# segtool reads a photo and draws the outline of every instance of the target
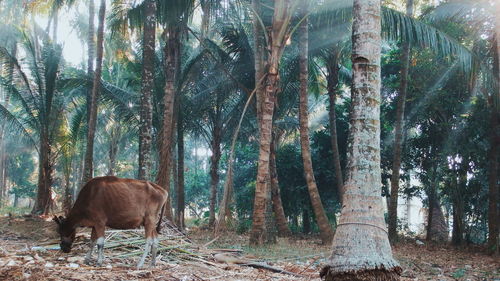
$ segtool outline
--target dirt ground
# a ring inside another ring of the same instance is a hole
[[[88,266],[83,264],[83,257],[86,250],[83,243],[75,248],[69,255],[56,250],[37,248],[49,244],[57,239],[53,222],[36,218],[0,218],[0,280],[86,280],[242,280],[320,280],[318,273],[330,254],[330,247],[321,245],[319,239],[295,237],[291,238],[280,238],[275,246],[252,248],[247,245],[248,237],[231,233],[214,239],[212,233],[201,230],[193,230],[187,233],[193,244],[202,249],[204,244],[210,249],[232,250],[242,253],[239,258],[263,263],[294,274],[290,275],[235,264],[217,263],[216,259],[194,258],[187,260],[176,260],[171,252],[160,255],[156,267],[138,270],[134,267],[138,257],[126,258],[107,258],[103,267]],[[449,246],[427,245],[419,245],[410,240],[394,246],[394,252],[403,269],[403,280],[500,280],[500,259],[483,254],[480,248],[469,248],[457,249]],[[87,236],[80,236],[81,241]]]

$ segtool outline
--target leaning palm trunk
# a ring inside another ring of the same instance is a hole
[[[330,130],[332,150],[337,188],[338,198],[339,196],[340,203],[342,203],[342,198],[344,193],[343,186],[344,184],[342,170],[340,160],[340,156],[338,144],[338,136],[336,122],[337,119],[336,114],[336,101],[339,84],[339,67],[338,63],[339,57],[339,52],[334,52],[331,57],[327,65],[328,75],[327,80],[327,84],[329,99],[329,124]]]
[[[96,68],[94,74],[92,89],[90,109],[90,117],[88,121],[87,143],[84,164],[84,171],[82,183],[84,184],[93,177],[93,156],[95,133],[96,130],[98,101],[102,67],[103,55],[104,25],[106,6],[106,0],[101,0],[99,12],[99,21],[97,35],[97,47]]]
[[[168,26],[164,32],[165,41],[166,43],[164,49],[166,82],[164,92],[164,104],[163,123],[160,148],[160,162],[159,169],[156,180],[158,184],[168,191],[170,190],[170,175],[172,156],[172,148],[174,128],[174,106],[176,91],[175,93],[177,78],[180,66],[179,62],[180,54],[180,30],[176,27]],[[168,199],[165,208],[165,215],[171,222],[173,218],[171,208],[170,199]]]
[[[393,258],[383,215],[383,208],[381,194],[380,143],[380,62],[381,40],[380,12],[381,4],[379,0],[354,0],[353,15],[353,49],[352,53],[353,73],[352,94],[347,171],[343,206],[339,222],[333,240],[333,252],[327,264],[321,271],[322,278],[326,280],[398,280],[402,269]]]
[[[406,97],[407,91],[408,77],[410,54],[410,43],[405,41],[403,45],[401,60],[401,77],[400,92],[398,98],[396,114],[395,135],[395,139],[394,143],[391,181],[390,202],[388,208],[388,224],[389,238],[392,242],[397,240],[397,211],[399,187],[401,160],[402,149],[404,133],[404,121]],[[413,0],[407,0],[407,15],[412,18],[413,15]]]
[[[268,230],[265,226],[265,216],[268,197],[268,182],[270,177],[269,172],[270,147],[272,136],[272,122],[276,96],[279,86],[279,64],[287,37],[287,30],[291,15],[290,2],[283,0],[276,0],[274,7],[273,22],[269,37],[271,42],[270,51],[267,62],[268,70],[266,77],[265,88],[260,99],[260,127],[259,154],[257,175],[255,193],[252,228],[250,234],[250,245],[260,245],[269,241],[268,236]]]
[[[151,158],[152,136],[152,98],[154,90],[154,73],[155,43],[156,21],[156,0],[145,1],[145,15],[143,37],[143,58],[142,81],[142,86],[140,116],[139,154],[139,163],[138,179],[149,179],[151,172]]]
[[[300,38],[299,43],[299,59],[300,75],[299,73],[300,87],[299,116],[300,130],[300,139],[302,159],[304,168],[304,173],[309,193],[312,206],[320,232],[320,236],[323,244],[327,244],[330,243],[333,236],[333,233],[326,215],[324,209],[317,187],[314,175],[311,157],[309,136],[308,113],[308,21],[306,17],[302,22],[299,29]],[[307,7],[304,4],[303,16],[306,16]]]

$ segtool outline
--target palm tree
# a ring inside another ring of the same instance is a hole
[[[259,154],[257,175],[255,193],[252,228],[250,234],[250,245],[260,245],[268,241],[265,215],[271,192],[268,187],[270,167],[269,168],[270,153],[270,149],[272,137],[272,124],[276,95],[279,88],[279,66],[286,42],[290,35],[290,22],[297,3],[281,0],[276,0],[274,3],[274,10],[271,29],[268,36],[271,43],[267,60],[267,70],[264,81],[265,89],[258,98],[257,110],[258,114],[259,129],[260,133],[259,146]]]
[[[299,117],[300,125],[300,140],[302,157],[304,168],[304,173],[313,209],[320,231],[320,236],[323,244],[327,244],[330,243],[333,236],[333,233],[324,209],[317,187],[312,165],[309,137],[308,98],[308,81],[309,77],[308,64],[308,23],[307,14],[308,6],[306,1],[302,6],[301,16],[305,17],[299,27],[299,55],[300,75],[299,73],[300,87]]]
[[[39,157],[39,170],[37,196],[32,213],[37,214],[48,214],[52,202],[51,197],[55,160],[55,138],[61,121],[59,117],[64,108],[64,96],[57,88],[59,70],[61,62],[61,47],[45,39],[40,50],[35,47],[35,41],[41,39],[24,34],[22,45],[23,49],[26,54],[27,64],[21,64],[5,47],[0,47],[0,57],[6,64],[11,66],[19,79],[16,83],[11,84],[8,79],[2,78],[2,83],[15,101],[19,102],[22,112],[21,116],[16,112],[10,111],[2,105],[0,108],[1,116],[15,132],[21,133],[34,143],[34,139],[39,138],[36,147]]]
[[[191,14],[193,5],[193,0],[187,1],[174,1],[174,4],[169,1],[162,1],[157,3],[159,13],[162,15],[160,21],[165,27],[163,34],[165,45],[163,48],[164,56],[164,64],[165,82],[163,102],[163,115],[161,137],[159,165],[158,173],[156,179],[159,185],[169,190],[169,182],[171,166],[172,152],[172,143],[174,132],[174,104],[177,94],[178,79],[180,70],[181,48],[181,36],[187,25],[187,22]],[[166,214],[167,218],[172,219],[170,202],[167,200]]]
[[[138,179],[149,179],[151,167],[151,155],[152,133],[152,97],[154,89],[154,72],[155,44],[156,22],[156,0],[146,0],[144,6],[143,43],[143,59],[142,80],[141,111],[141,121],[139,139],[139,166]]]
[[[106,0],[101,0],[100,8],[99,8],[97,37],[96,68],[94,74],[92,86],[92,92],[90,100],[90,105],[88,108],[90,111],[88,122],[87,141],[84,162],[84,169],[82,183],[84,184],[93,177],[93,160],[94,142],[96,127],[99,92],[102,68],[103,54],[104,26],[106,7]],[[92,48],[89,43],[89,55]],[[89,60],[89,70],[91,65]],[[89,29],[92,27],[89,23]],[[89,33],[89,40],[90,38],[90,32]]]
[[[348,171],[341,215],[333,240],[333,252],[327,264],[321,271],[322,279],[329,280],[399,280],[401,269],[398,264],[393,258],[383,215],[383,210],[381,194],[380,145],[380,83],[381,20],[380,22],[381,4],[379,0],[354,0],[353,12],[352,55],[353,71],[352,98],[347,171]]]
[[[396,241],[397,237],[397,215],[398,197],[400,176],[401,160],[402,146],[404,131],[404,124],[405,106],[407,90],[410,53],[410,45],[406,40],[402,43],[401,68],[401,78],[400,91],[398,97],[395,126],[395,136],[393,154],[393,162],[391,180],[390,202],[388,208],[388,223],[389,239],[392,241]],[[407,0],[406,7],[407,12],[406,13],[408,17],[413,17],[413,0]]]

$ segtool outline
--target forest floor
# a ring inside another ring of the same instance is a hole
[[[87,247],[77,246],[69,255],[56,250],[51,250],[49,246],[41,249],[40,245],[47,245],[57,240],[54,223],[47,219],[18,217],[14,218],[2,217],[0,221],[0,280],[55,280],[231,280],[319,280],[318,273],[330,254],[330,247],[321,245],[319,239],[308,237],[279,238],[277,244],[271,246],[254,248],[248,246],[248,236],[229,233],[214,239],[212,233],[205,230],[193,230],[188,233],[192,251],[223,251],[241,253],[238,259],[263,263],[296,275],[288,275],[236,264],[230,261],[218,264],[217,259],[198,258],[193,254],[190,260],[177,260],[161,256],[155,268],[135,269],[135,263],[139,257],[119,258],[108,257],[103,267],[88,266],[83,264],[83,257]],[[400,262],[403,269],[403,280],[500,280],[500,258],[485,255],[480,248],[469,247],[458,249],[444,245],[419,245],[413,240],[408,240],[393,247],[396,259]],[[86,243],[88,229],[84,230],[85,235],[80,235],[76,237]],[[106,257],[113,249],[105,250]]]

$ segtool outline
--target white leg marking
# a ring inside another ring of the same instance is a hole
[[[87,253],[84,261],[86,265],[90,264],[92,257],[93,250],[96,244],[96,241],[95,240],[91,240],[90,245],[89,251]]]
[[[104,258],[103,254],[104,242],[104,237],[99,237],[96,242],[98,250],[98,253],[97,266],[102,266],[102,265]]]
[[[151,238],[147,238],[146,241],[144,254],[142,256],[137,266],[137,268],[142,268],[144,264],[145,260],[147,256],[151,250],[151,247],[153,243],[153,239]]]
[[[157,250],[159,244],[159,240],[156,236],[153,240],[153,242],[151,250],[152,257],[151,260],[151,266],[154,267],[156,262]]]

